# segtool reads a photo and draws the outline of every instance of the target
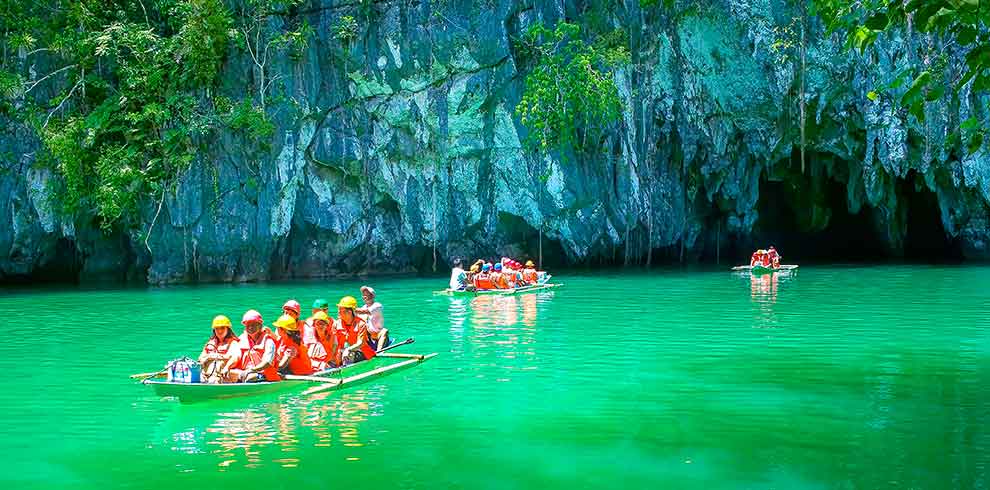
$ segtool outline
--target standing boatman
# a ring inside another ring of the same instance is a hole
[[[466,273],[462,267],[461,260],[458,258],[454,258],[451,276],[449,283],[449,288],[452,290],[462,290],[466,288],[467,284],[467,278]]]

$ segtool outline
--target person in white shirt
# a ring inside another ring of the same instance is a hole
[[[459,258],[454,260],[449,286],[450,290],[463,290],[467,285],[467,279],[466,274],[462,266],[460,259]]]
[[[391,342],[388,329],[385,328],[382,304],[376,301],[376,292],[371,286],[362,286],[360,290],[365,304],[364,306],[356,309],[355,312],[363,317],[367,324],[367,329],[370,339],[370,345],[376,352],[388,346]]]

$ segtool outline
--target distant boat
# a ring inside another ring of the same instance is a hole
[[[563,286],[560,284],[551,284],[540,284],[521,287],[517,288],[507,289],[467,290],[455,290],[447,289],[439,291],[434,291],[434,295],[459,296],[484,296],[488,295],[501,296],[505,296],[547,290]]]
[[[745,265],[739,265],[741,266],[736,266],[731,269],[733,271],[743,272],[748,271],[754,274],[764,274],[776,272],[787,272],[795,270],[800,266],[796,265],[781,265],[777,268],[768,267],[760,265],[753,266]]]

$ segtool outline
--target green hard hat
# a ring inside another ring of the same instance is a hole
[[[322,298],[314,301],[313,306],[312,304],[312,309],[325,309],[329,308],[329,304],[327,300]]]

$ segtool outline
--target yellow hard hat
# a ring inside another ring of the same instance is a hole
[[[298,327],[296,319],[289,315],[282,315],[274,322],[273,326],[278,328],[282,328],[288,331],[298,331]]]
[[[312,317],[313,322],[320,320],[325,321],[329,323],[330,322],[330,318],[328,314],[324,311],[321,310],[316,313]]]
[[[534,267],[535,265],[533,261],[532,260],[528,260],[525,264],[526,267]]]
[[[357,301],[354,297],[350,296],[344,296],[337,304],[337,306],[340,307],[352,309],[357,308]]]
[[[223,315],[218,315],[213,319],[212,324],[212,328],[231,327],[232,325],[231,320],[227,317]]]

